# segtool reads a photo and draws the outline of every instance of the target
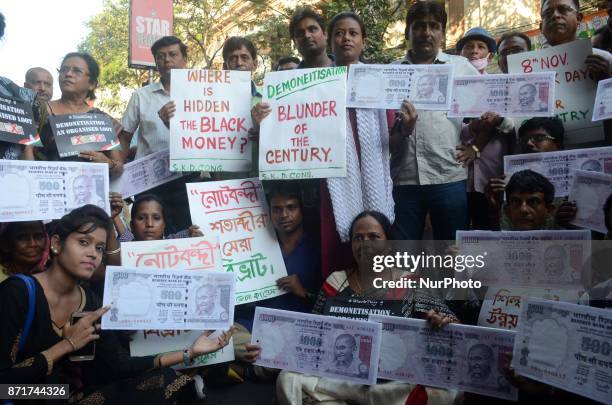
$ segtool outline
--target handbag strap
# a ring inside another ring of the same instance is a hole
[[[36,296],[36,285],[32,277],[22,274],[16,274],[15,277],[17,277],[24,281],[26,285],[28,294],[28,309],[24,326],[18,345],[18,353],[22,350],[25,344],[27,338],[29,334],[33,321],[35,312]]]

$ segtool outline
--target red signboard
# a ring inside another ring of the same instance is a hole
[[[129,39],[129,50],[128,63],[130,67],[154,67],[155,63],[150,48],[155,41],[164,36],[172,35],[173,29],[173,0],[130,0]]]

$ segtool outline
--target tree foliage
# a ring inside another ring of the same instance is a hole
[[[136,69],[127,67],[128,59],[129,0],[106,0],[102,11],[86,23],[89,33],[79,46],[79,50],[90,53],[102,67],[99,82],[99,89],[102,94],[100,106],[108,112],[121,113],[126,106],[125,96],[121,98],[121,90],[137,88],[147,81],[150,72],[145,69]],[[227,9],[228,2],[224,0],[174,0],[174,34],[185,42],[189,49],[189,66],[211,67],[221,50],[224,38],[211,29]]]
[[[89,33],[78,47],[79,51],[90,53],[97,61],[101,68],[98,93],[102,92],[101,107],[109,112],[117,112],[123,107],[118,94],[123,86],[137,88],[146,76],[146,71],[127,68],[128,52],[128,20],[129,0],[114,0],[105,2],[103,11],[86,23]]]
[[[367,38],[366,47],[363,58],[373,63],[387,63],[401,56],[404,51],[402,48],[390,48],[387,44],[387,40],[390,30],[395,23],[404,20],[406,13],[406,1],[402,0],[335,0],[325,4],[322,11],[326,21],[330,21],[335,14],[345,11],[351,11],[356,13],[363,19],[367,33]]]
[[[129,0],[105,0],[103,10],[86,23],[89,33],[79,46],[79,50],[92,54],[101,65],[101,75],[99,80],[100,106],[108,112],[119,114],[123,111],[130,89],[138,88],[147,81],[149,74],[148,70],[128,68],[128,30]],[[226,17],[230,6],[235,2],[224,0],[174,0],[174,33],[189,46],[189,67],[196,66],[207,68],[220,68],[221,50],[226,34],[217,28],[219,21]],[[390,61],[403,53],[402,49],[387,47],[388,34],[395,23],[404,19],[406,8],[404,0],[334,0],[323,4],[319,10],[327,21],[340,11],[354,11],[364,19],[368,33],[368,39],[365,56],[370,62],[382,63]],[[288,30],[288,23],[295,9],[281,6],[272,7],[267,0],[249,0],[253,10],[250,21],[242,21],[238,18],[232,20],[233,29],[243,32],[255,43],[259,53],[259,79],[280,57],[296,55]]]

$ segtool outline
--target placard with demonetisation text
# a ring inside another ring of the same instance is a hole
[[[35,146],[42,146],[39,136],[36,132],[36,128],[33,117],[32,109],[29,103],[20,101],[7,97],[0,97],[0,141]]]
[[[106,151],[120,148],[120,144],[117,138],[113,125],[111,117],[105,114],[95,113],[86,113],[88,114],[50,116],[49,121],[55,140],[59,154],[61,158],[73,156],[78,156],[81,152],[90,151]]]
[[[340,177],[346,177],[346,67],[331,67],[327,68],[291,70],[270,73],[265,76],[263,101],[270,104],[273,112],[261,122],[259,158],[259,177],[263,180]]]

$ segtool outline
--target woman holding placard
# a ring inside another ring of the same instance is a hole
[[[324,277],[332,270],[350,265],[349,229],[352,219],[364,210],[375,210],[385,214],[393,223],[394,217],[394,205],[392,193],[393,185],[390,175],[389,148],[389,125],[386,110],[362,109],[349,108],[347,116],[347,149],[346,153],[347,171],[347,178],[330,178],[321,183],[321,227],[322,269]],[[342,12],[332,19],[328,27],[328,42],[336,58],[336,66],[349,66],[360,63],[365,48],[367,35],[364,24],[359,16],[351,12]]]
[[[355,217],[349,227],[351,249],[356,266],[350,269],[333,272],[323,284],[312,312],[330,316],[347,316],[336,312],[336,308],[349,307],[357,305],[367,313],[372,309],[389,311],[392,316],[426,319],[433,328],[440,328],[458,320],[443,301],[426,292],[408,288],[376,288],[376,278],[381,282],[399,281],[412,278],[412,273],[393,268],[385,268],[378,272],[373,271],[373,260],[376,255],[393,256],[390,242],[393,238],[391,222],[384,214],[374,211],[364,211]],[[428,388],[418,385],[400,383],[380,384],[369,386],[282,370],[277,380],[277,396],[280,404],[309,403],[362,403],[369,404],[374,403],[397,404],[411,403],[414,397],[435,397],[443,403],[452,403],[454,394],[445,390]],[[260,350],[260,346],[255,346],[256,354]]]
[[[180,231],[175,234],[166,235],[167,214],[162,199],[158,196],[154,194],[144,194],[137,197],[131,208],[131,217],[130,226],[131,230],[127,229],[118,217],[113,218],[118,235],[118,241],[123,242],[154,240],[186,238],[191,237],[201,237],[203,234],[198,225],[192,225],[187,229]],[[122,196],[117,193],[111,193],[111,201],[115,201],[119,204]]]
[[[193,357],[214,352],[227,345],[233,331],[226,332],[217,339],[209,339],[210,332],[204,332],[186,350],[145,357],[130,357],[120,345],[114,331],[100,331],[99,319],[110,307],[101,307],[100,299],[80,282],[90,278],[105,256],[107,248],[107,236],[112,233],[112,224],[107,214],[96,206],[86,205],[66,215],[52,226],[51,239],[51,264],[46,271],[24,279],[13,277],[0,284],[0,380],[4,383],[69,383],[70,402],[126,404],[140,403],[157,404],[189,401],[206,397],[201,378],[193,379],[185,375],[179,376],[169,366],[189,361]]]
[[[91,107],[89,103],[95,99],[95,90],[98,84],[100,69],[98,64],[92,56],[86,53],[73,52],[65,56],[58,71],[59,75],[59,86],[62,93],[60,99],[48,102],[42,106],[40,136],[44,147],[35,149],[38,160],[56,161],[61,160],[77,160],[95,163],[108,163],[111,177],[119,176],[123,170],[123,165],[120,150],[111,150],[106,152],[94,151],[81,151],[76,157],[60,158],[55,136],[49,121],[50,116],[58,117],[85,114],[105,114],[101,110]],[[115,135],[121,131],[121,126],[118,121],[111,118]],[[117,139],[111,139],[109,146],[117,144]],[[91,141],[93,135],[89,135],[87,140],[83,139],[83,142]],[[70,137],[73,144],[75,137]]]

